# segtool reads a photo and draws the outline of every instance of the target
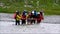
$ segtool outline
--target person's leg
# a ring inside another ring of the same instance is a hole
[[[29,18],[28,22],[28,26],[31,22],[31,21]]]
[[[17,26],[18,24],[19,20],[18,22],[17,20]]]
[[[39,20],[37,20],[37,24],[39,24]]]
[[[33,21],[35,25],[35,20],[33,20]]]
[[[37,24],[39,24],[41,21],[42,20],[37,20]]]
[[[15,20],[15,25],[17,25],[17,20]]]
[[[32,24],[32,19],[31,22],[30,24]]]
[[[20,25],[20,21],[18,19],[18,25]]]
[[[23,21],[22,19],[22,23],[23,25]]]
[[[41,20],[38,21],[41,23]]]
[[[25,24],[25,20],[22,20],[22,24]]]
[[[26,24],[26,22],[27,21],[23,20],[23,24]]]

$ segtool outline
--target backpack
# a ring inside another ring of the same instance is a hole
[[[16,12],[13,17],[15,20],[16,18]]]

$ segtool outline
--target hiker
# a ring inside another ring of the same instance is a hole
[[[31,17],[30,19],[31,15],[31,11],[29,11],[27,17],[27,24],[30,25],[31,23]]]
[[[27,12],[25,11],[23,11],[21,19],[22,20],[22,24],[26,24],[26,18]]]
[[[20,21],[21,17],[19,11],[15,11],[17,12],[14,14],[15,21],[15,25],[20,25]]]
[[[35,25],[36,16],[35,11],[32,11],[31,14],[31,24],[34,23]]]
[[[40,12],[41,18],[43,21],[44,19],[44,10],[42,8]]]
[[[35,24],[37,20],[37,12],[38,11],[34,10],[34,14]]]
[[[41,15],[39,11],[37,14],[37,23],[38,25],[41,21]]]

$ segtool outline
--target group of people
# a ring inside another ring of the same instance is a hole
[[[34,24],[32,23],[36,24],[35,23],[39,24],[41,21],[42,20],[44,19],[43,14],[45,12],[42,11],[38,12],[34,10],[32,11],[28,11],[28,12],[24,10],[21,15],[20,13],[21,12],[17,10],[14,15],[15,23],[15,25],[20,25],[20,21],[21,19],[21,24],[26,24],[26,20],[27,22],[27,24]]]

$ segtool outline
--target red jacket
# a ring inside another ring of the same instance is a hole
[[[21,19],[24,20],[26,20],[26,16],[24,15],[22,15]]]
[[[37,17],[37,20],[43,20],[44,19],[42,15],[40,13]]]
[[[44,13],[40,12],[41,19],[43,20],[44,19],[43,14]]]
[[[41,16],[40,13],[37,17],[37,20],[41,20]]]

